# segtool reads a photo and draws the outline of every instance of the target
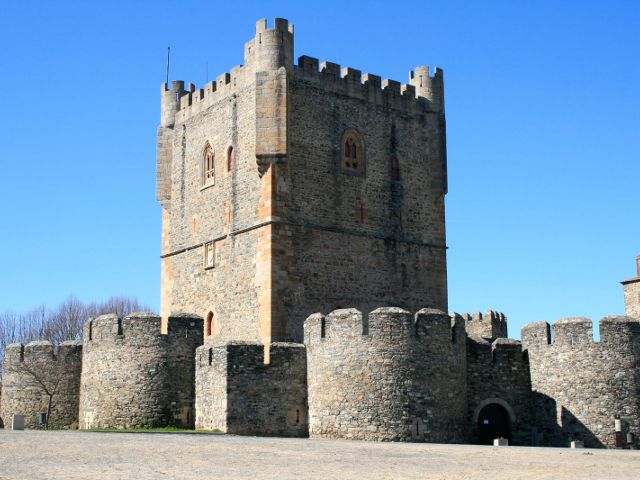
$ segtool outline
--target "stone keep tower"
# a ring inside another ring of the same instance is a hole
[[[271,341],[303,341],[303,321],[310,313],[348,307],[369,311],[383,305],[395,305],[414,311],[426,307],[447,311],[446,256],[444,198],[447,190],[443,74],[437,67],[431,76],[428,67],[417,67],[405,85],[351,68],[303,56],[294,64],[294,26],[278,18],[270,29],[265,19],[257,22],[255,37],[244,45],[244,63],[201,88],[175,81],[161,88],[161,124],[158,131],[157,197],[162,207],[162,272],[161,313],[164,320],[171,311],[194,311],[205,318],[205,335],[220,340]]]

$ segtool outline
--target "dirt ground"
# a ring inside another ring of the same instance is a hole
[[[184,479],[323,479],[516,479],[640,479],[640,451],[551,449],[541,448],[395,443],[244,437],[210,434],[148,433],[121,433],[15,431],[0,430],[0,480],[55,479],[109,480]]]

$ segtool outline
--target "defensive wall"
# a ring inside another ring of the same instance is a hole
[[[255,82],[255,74],[268,78],[268,72],[281,70],[297,80],[310,81],[320,85],[324,91],[365,100],[370,103],[407,111],[422,111],[441,112],[444,108],[444,85],[442,68],[435,67],[431,73],[429,66],[419,66],[409,72],[409,83],[403,83],[370,73],[362,74],[361,70],[327,61],[320,63],[318,59],[304,55],[298,58],[298,63],[294,65],[294,26],[285,19],[276,18],[269,29],[266,18],[256,21],[255,37],[246,43],[244,49],[244,64],[233,67],[229,72],[223,73],[199,88],[193,82],[186,85],[184,81],[174,81],[170,89],[166,83],[161,87],[162,102],[161,125],[171,125],[182,122],[219,101],[233,95],[239,89]],[[273,116],[267,115],[264,126],[271,129]]]
[[[82,365],[82,345],[75,341],[67,341],[55,347],[49,341],[37,341],[26,344],[11,344],[6,347],[4,361],[2,395],[0,399],[0,416],[5,426],[10,427],[13,415],[25,415],[25,428],[40,428],[39,414],[49,412],[49,429],[77,428],[81,369]],[[50,394],[51,396],[51,411],[48,410]]]
[[[484,315],[480,312],[476,312],[471,314],[467,313],[462,314],[465,324],[465,329],[468,336],[482,338],[491,342],[499,338],[508,338],[507,322],[507,318],[505,314],[501,312],[497,312],[489,310]]]
[[[167,334],[161,334],[161,318],[152,313],[134,313],[122,319],[110,313],[85,322],[83,330],[84,346],[79,408],[80,428],[146,428],[170,426],[193,428],[195,417],[194,403],[195,359],[195,349],[203,343],[203,318],[190,314],[173,314],[169,316]]]
[[[306,352],[303,344],[274,342],[270,346],[268,359],[264,359],[265,346],[257,342],[240,342],[236,341],[217,345],[205,344],[196,350],[196,429],[217,429],[226,433],[248,435],[307,436],[307,411]]]
[[[627,432],[633,435],[633,445],[638,448],[640,433],[640,320],[622,316],[608,316],[599,321],[600,341],[594,341],[591,320],[581,317],[560,319],[551,326],[545,322],[537,322],[524,326],[521,333],[522,342],[528,353],[534,397],[538,396],[538,409],[541,416],[537,423],[546,429],[542,432],[544,444],[567,446],[571,440],[582,440],[587,447],[616,447],[615,420],[620,418],[622,430],[621,441],[626,444]]]
[[[479,336],[467,336],[467,385],[469,440],[474,443],[482,440],[479,430],[480,415],[484,407],[491,404],[498,404],[508,412],[510,426],[510,445],[532,445],[531,383],[529,373],[529,362],[520,342],[506,338],[498,338],[491,342]]]
[[[307,348],[307,377],[309,397],[309,434],[311,438],[343,438],[347,439],[452,442],[465,441],[466,387],[465,340],[464,324],[460,316],[452,317],[440,310],[422,309],[414,315],[400,308],[384,307],[364,315],[356,309],[336,310],[328,315],[314,314],[305,321],[305,344]]]

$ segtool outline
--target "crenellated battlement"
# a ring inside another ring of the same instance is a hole
[[[298,65],[294,65],[294,77],[298,80],[305,81],[328,91],[365,100],[378,105],[409,111],[441,112],[444,108],[443,91],[443,70],[436,67],[434,71],[434,76],[429,76],[429,67],[418,67],[409,74],[409,83],[403,84],[397,81],[388,79],[382,80],[380,76],[368,73],[363,74],[360,70],[349,67],[342,67],[338,64],[330,62],[324,62],[320,64],[317,58],[302,56],[298,58]]]
[[[269,350],[268,363],[265,363],[265,344],[255,341],[229,341],[221,344],[209,344],[199,347],[196,352],[198,368],[214,367],[218,367],[222,364],[212,361],[219,356],[217,352],[223,352],[228,358],[230,364],[237,365],[241,362],[244,367],[251,366],[263,366],[269,368],[279,368],[283,363],[292,361],[292,357],[305,356],[305,346],[299,343],[283,342],[274,342],[269,345]]]
[[[592,320],[582,317],[563,318],[550,325],[544,321],[535,322],[524,326],[521,332],[522,341],[529,358],[532,387],[534,391],[554,400],[557,405],[562,407],[560,418],[554,410],[546,413],[548,420],[555,428],[562,441],[572,438],[583,439],[587,447],[616,446],[617,442],[614,432],[614,418],[623,418],[623,431],[630,432],[637,437],[640,432],[637,397],[640,368],[640,320],[623,316],[610,316],[600,319],[600,341],[594,341]]]
[[[357,309],[342,309],[336,310],[327,315],[318,313],[311,315],[304,323],[305,337],[305,344],[312,345],[335,340],[341,343],[346,338],[363,338],[372,341],[381,339],[387,342],[400,343],[411,340],[430,341],[437,339],[446,339],[451,342],[460,342],[464,337],[464,323],[459,315],[455,314],[451,316],[444,312],[434,309],[422,309],[414,314],[406,310],[396,307],[381,307],[365,315]]]
[[[81,428],[121,428],[167,426],[192,427],[194,419],[192,386],[195,367],[195,351],[203,343],[203,318],[196,315],[187,313],[173,313],[169,315],[166,333],[161,332],[161,316],[146,312],[137,312],[122,318],[110,313],[84,322],[84,338],[83,363],[79,415]],[[127,415],[123,416],[122,411],[126,402]]]
[[[321,64],[318,59],[304,55],[299,57],[297,66],[293,62],[294,44],[294,27],[286,19],[276,18],[272,28],[268,28],[267,19],[261,19],[256,24],[255,37],[246,43],[244,49],[244,64],[237,66],[201,87],[189,83],[185,89],[185,81],[172,81],[171,88],[164,82],[161,87],[162,108],[161,117],[161,126],[170,128],[222,100],[231,98],[246,86],[255,82],[257,73],[283,70],[292,79],[308,82],[317,87],[331,92],[362,99],[381,106],[413,112],[444,112],[444,82],[442,69],[435,67],[431,76],[429,66],[419,66],[409,72],[409,82],[405,84],[368,73],[362,74],[360,70],[326,61]]]
[[[82,362],[83,345],[76,341],[66,341],[55,347],[50,341],[34,341],[25,345],[21,343],[10,344],[6,348],[3,369],[3,391],[0,400],[0,416],[6,421],[16,414],[25,415],[25,428],[40,428],[39,413],[49,412],[49,428],[69,428],[77,424],[79,390]],[[49,406],[46,400],[53,394],[53,401]]]
[[[480,337],[492,341],[498,338],[508,338],[507,318],[504,313],[489,310],[484,315],[479,312],[461,314],[465,322],[465,327],[468,334]]]
[[[175,123],[183,122],[194,115],[218,102],[232,98],[239,90],[244,88],[248,82],[255,80],[248,74],[254,72],[243,65],[239,65],[220,75],[213,80],[200,87],[190,82],[185,89],[183,81],[173,81],[171,90],[166,83],[161,84],[162,104],[162,119],[161,126],[173,127]]]
[[[268,363],[265,363],[265,346],[261,342],[243,341],[232,341],[213,345],[203,345],[196,350],[196,428],[217,429],[224,432],[237,434],[307,436],[307,412],[306,351],[305,346],[298,343],[276,342],[269,345]]]
[[[309,435],[313,437],[451,442],[464,436],[462,422],[466,405],[466,339],[462,317],[434,309],[421,309],[415,313],[396,307],[382,307],[365,314],[355,309],[336,310],[327,315],[317,314],[308,317],[304,325],[309,392]],[[371,418],[375,419],[376,429],[371,429]]]
[[[77,341],[65,341],[55,347],[50,341],[43,340],[41,341],[33,341],[27,344],[17,343],[7,345],[5,349],[5,365],[17,365],[23,363],[36,363],[40,366],[48,362],[54,362],[60,359],[65,359],[70,355],[74,355],[81,356],[82,348],[82,343]]]
[[[469,336],[467,339],[467,348],[469,353],[473,355],[473,364],[484,364],[486,367],[497,366],[501,368],[506,367],[510,368],[515,363],[527,364],[527,357],[525,353],[521,342],[513,339],[503,338],[499,338],[490,343],[484,338],[476,336]]]
[[[185,89],[185,82],[181,80],[172,82],[171,89],[165,82],[161,86],[162,109],[161,116],[161,126],[172,128],[176,123],[183,122],[192,116],[220,101],[234,98],[238,92],[256,81],[256,73],[266,71],[276,71],[283,68],[287,71],[293,69],[293,37],[294,27],[286,19],[276,18],[274,22],[273,28],[268,28],[267,19],[260,19],[256,24],[256,36],[245,44],[244,53],[244,64],[233,67],[230,71],[221,74],[201,87],[190,82]]]
[[[83,329],[83,341],[88,344],[107,343],[139,343],[142,347],[146,343],[153,343],[175,339],[181,341],[186,338],[195,336],[201,338],[203,330],[203,318],[197,315],[188,313],[172,313],[169,317],[168,322],[167,333],[163,333],[161,327],[161,317],[153,313],[145,312],[137,312],[121,318],[114,314],[105,314],[85,322]]]
[[[256,22],[255,37],[245,44],[245,64],[251,66],[255,72],[261,71],[276,70],[282,67],[289,69],[293,66],[294,28],[293,24],[289,24],[288,20],[280,18],[275,18],[273,28],[269,29],[268,24],[266,19],[261,19]]]
[[[540,321],[528,324],[523,327],[521,333],[522,342],[528,348],[538,348],[545,346],[552,348],[571,349],[576,349],[578,353],[582,347],[597,346],[604,348],[622,348],[622,344],[640,344],[640,319],[624,316],[606,316],[599,321],[600,341],[594,341],[592,321],[584,317],[572,317],[560,319],[551,325],[544,321]]]

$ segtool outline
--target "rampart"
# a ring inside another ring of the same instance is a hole
[[[600,320],[600,342],[593,341],[591,320],[581,317],[560,319],[551,328],[547,322],[538,322],[527,325],[522,329],[522,342],[528,352],[534,395],[538,397],[539,424],[545,426],[543,443],[567,447],[571,439],[582,440],[587,447],[616,447],[615,418],[621,419],[622,433],[619,439],[625,444],[627,433],[633,434],[635,447],[639,447],[640,425],[640,320],[622,316],[609,316]]]
[[[308,435],[307,418],[306,352],[303,344],[275,342],[270,345],[268,364],[264,361],[264,345],[257,342],[239,342],[235,341],[217,345],[204,345],[196,350],[196,429],[217,429],[227,433],[249,435],[302,436]]]
[[[112,314],[100,316],[85,323],[83,332],[84,346],[79,416],[81,428],[144,428],[170,426],[192,428],[194,424],[194,400],[195,349],[203,343],[203,321],[201,317],[189,314],[173,314],[169,316],[167,334],[161,334],[161,317],[148,313],[134,313],[122,319]]]
[[[382,440],[449,442],[461,442],[465,439],[466,389],[465,341],[464,324],[460,316],[451,317],[440,310],[422,309],[414,315],[400,308],[384,307],[373,311],[364,317],[360,311],[353,309],[336,310],[328,315],[314,314],[307,319],[304,326],[305,343],[307,350],[309,405],[309,437]]]
[[[25,428],[40,428],[38,414],[50,412],[48,426],[55,429],[68,428],[77,428],[81,368],[82,364],[82,345],[75,341],[64,342],[57,347],[47,341],[37,341],[26,344],[11,344],[6,347],[3,371],[3,384],[0,408],[0,416],[7,427],[11,426],[11,420],[14,414],[25,415]],[[51,407],[49,412],[49,400],[51,398]]]
[[[498,338],[491,343],[485,339],[471,335],[467,339],[467,353],[468,423],[470,427],[469,440],[475,443],[481,441],[478,430],[481,410],[487,405],[497,404],[506,409],[509,416],[511,431],[510,443],[516,445],[531,445],[531,384],[529,372],[529,362],[520,342],[505,338]]]
[[[432,73],[429,66],[419,66],[409,73],[409,82],[405,84],[368,73],[363,74],[360,70],[350,67],[342,67],[338,64],[328,61],[320,63],[318,59],[303,55],[298,58],[298,64],[294,65],[294,26],[285,19],[276,18],[272,28],[268,28],[267,19],[257,20],[254,38],[244,45],[244,64],[233,67],[230,71],[221,74],[200,88],[191,82],[185,87],[185,81],[173,81],[170,89],[168,83],[161,86],[162,107],[161,126],[170,126],[184,121],[214,104],[233,95],[239,90],[256,81],[255,73],[282,70],[291,79],[311,82],[330,92],[365,100],[371,103],[410,112],[444,112],[444,85],[442,69],[435,66]]]
[[[465,322],[465,329],[468,335],[482,338],[491,342],[499,338],[508,338],[507,323],[507,318],[505,314],[489,310],[484,314],[477,312],[470,314],[466,313],[461,315]]]

